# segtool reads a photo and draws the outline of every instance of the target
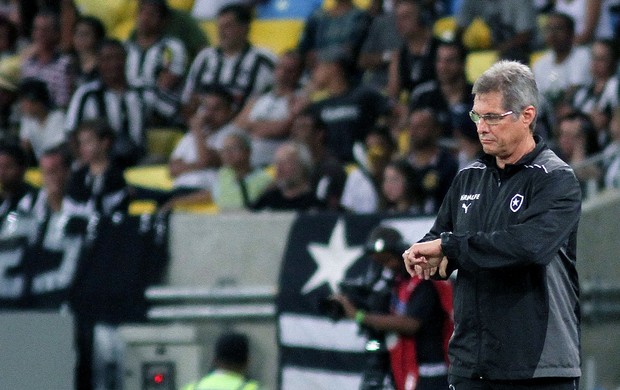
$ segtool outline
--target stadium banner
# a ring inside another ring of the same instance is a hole
[[[359,279],[367,271],[372,260],[364,254],[364,245],[371,230],[379,224],[390,226],[401,232],[405,241],[413,243],[421,238],[432,226],[434,218],[418,218],[387,215],[300,214],[290,229],[279,278],[279,292],[277,300],[277,334],[279,353],[279,383],[282,390],[358,389],[361,383],[363,370],[367,362],[367,356],[364,352],[366,337],[354,321],[345,319],[335,320],[321,310],[321,303],[327,297],[338,291],[341,281]]]
[[[0,309],[57,309],[70,302],[74,308],[81,304],[92,309],[101,309],[121,319],[128,313],[124,310],[130,304],[139,303],[138,309],[144,311],[143,292],[148,284],[158,282],[168,260],[167,241],[167,219],[148,216],[127,216],[117,215],[112,218],[100,218],[94,215],[88,219],[57,214],[41,218],[34,215],[11,213],[5,219],[0,230]],[[131,309],[132,316],[138,316],[135,309]]]

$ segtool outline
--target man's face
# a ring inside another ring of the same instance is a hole
[[[56,29],[53,17],[50,15],[40,15],[36,16],[33,22],[32,33],[32,37],[33,41],[36,45],[48,48],[53,47],[58,43],[60,33]]]
[[[108,151],[111,146],[110,141],[106,139],[100,139],[95,132],[89,129],[83,129],[78,132],[77,137],[79,155],[82,161],[86,163],[89,163],[103,159],[107,154]]]
[[[247,26],[237,21],[237,20],[234,14],[229,12],[221,15],[217,18],[217,22],[219,42],[220,46],[224,49],[238,47],[247,41],[248,30]]]
[[[585,148],[585,138],[581,128],[581,121],[578,119],[565,119],[560,124],[559,129],[558,142],[561,152],[568,158],[579,148]]]
[[[477,129],[484,152],[504,160],[511,160],[509,157],[514,155],[518,148],[526,137],[530,136],[529,123],[519,119],[523,117],[520,112],[502,117],[498,124],[492,125],[487,124],[483,118],[477,125]],[[503,114],[508,111],[503,107],[503,99],[501,93],[497,92],[482,94],[477,94],[474,99],[473,111],[480,115],[494,114],[499,115]]]
[[[570,31],[566,21],[562,18],[557,16],[550,16],[545,27],[545,43],[552,49],[558,51],[565,51],[573,46],[573,35]]]
[[[106,45],[101,48],[99,54],[99,70],[103,80],[109,80],[124,77],[126,56],[123,49],[114,45]]]
[[[39,164],[42,176],[43,185],[47,189],[48,193],[61,194],[64,192],[69,175],[69,169],[63,162],[63,158],[58,154],[49,154],[41,157]]]
[[[223,165],[235,168],[239,167],[248,166],[250,158],[250,154],[248,150],[244,145],[242,140],[235,136],[229,136],[224,140],[222,149],[220,153]]]
[[[0,187],[7,189],[15,188],[18,184],[22,183],[25,171],[24,167],[17,164],[14,158],[6,154],[0,154]]]
[[[441,82],[452,82],[461,77],[464,73],[464,63],[460,60],[458,51],[459,50],[451,46],[440,46],[437,51],[435,65],[436,71],[438,78]]]
[[[201,109],[205,110],[205,124],[211,129],[217,129],[227,124],[232,118],[232,110],[231,108],[224,99],[214,94],[206,94],[202,100]]]
[[[299,78],[301,69],[300,64],[296,57],[290,54],[286,54],[281,56],[274,70],[274,74],[275,82],[281,85],[291,86],[295,86]]]
[[[419,11],[416,5],[408,2],[404,2],[397,5],[395,9],[396,24],[398,32],[404,37],[407,38],[419,32],[420,28],[419,21]]]
[[[277,150],[274,157],[274,162],[276,170],[276,179],[280,184],[286,188],[295,183],[297,183],[302,175],[302,169],[301,165],[294,149],[285,145]]]
[[[164,20],[157,6],[151,3],[146,2],[140,6],[137,18],[137,30],[146,34],[156,34],[161,33],[164,24]]]
[[[411,149],[418,149],[426,146],[434,144],[440,130],[436,124],[431,112],[424,110],[419,110],[412,113],[410,117],[409,129]]]
[[[308,115],[300,115],[295,118],[292,125],[291,134],[293,139],[299,142],[307,144],[312,144],[313,135],[315,131],[314,128],[314,122],[312,117]]]
[[[328,61],[318,61],[312,70],[312,81],[314,85],[317,89],[322,89],[327,87],[334,76],[336,74],[340,72],[340,69],[337,63]]]

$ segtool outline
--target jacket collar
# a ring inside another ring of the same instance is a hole
[[[513,164],[506,164],[504,170],[509,171],[531,164],[535,159],[543,150],[547,149],[547,146],[543,139],[538,135],[534,135],[535,144],[535,148],[530,152],[525,155],[519,160]],[[480,159],[483,163],[489,167],[493,167],[499,169],[496,163],[496,160],[494,156],[488,154],[484,154]]]

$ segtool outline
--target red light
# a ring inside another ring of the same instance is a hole
[[[163,374],[155,374],[153,377],[153,379],[154,383],[159,384],[163,383],[165,379],[165,378]]]

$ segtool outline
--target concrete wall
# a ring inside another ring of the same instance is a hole
[[[578,268],[582,289],[592,286],[611,285],[620,286],[620,192],[608,192],[584,204],[578,237]],[[584,377],[584,381],[605,389],[615,389],[620,388],[620,322],[602,318],[594,318],[590,319],[586,317],[582,327],[582,352],[585,372],[596,378]]]

